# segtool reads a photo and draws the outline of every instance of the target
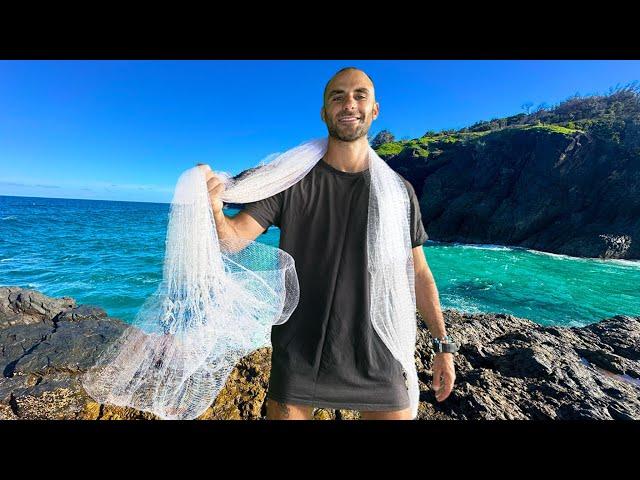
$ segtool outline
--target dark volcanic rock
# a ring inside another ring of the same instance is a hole
[[[18,287],[2,287],[2,295],[0,295],[0,328],[20,324],[30,324],[49,321],[60,312],[66,309],[74,308],[76,304],[74,299],[66,297],[59,299],[48,297],[39,292],[32,290],[24,290]]]
[[[465,341],[456,359],[456,387],[448,399],[441,403],[434,402],[432,392],[423,392],[426,402],[421,403],[421,418],[498,419],[608,419],[629,418],[640,419],[640,365],[638,361],[640,325],[640,317],[617,316],[585,327],[544,327],[528,320],[502,314],[464,314],[446,311],[447,328],[453,335]],[[618,371],[627,375],[612,376],[608,368],[612,364],[625,365]]]
[[[0,310],[0,399],[5,406],[4,410],[0,407],[0,418],[3,410],[8,418],[78,418],[87,405],[87,398],[82,390],[78,376],[92,364],[101,350],[118,336],[124,328],[124,323],[117,319],[107,317],[105,311],[99,307],[77,306],[75,300],[67,298],[54,299],[32,290],[24,290],[17,287],[0,287],[0,304],[12,306]]]
[[[640,419],[640,317],[617,316],[580,328],[543,327],[528,320],[502,314],[465,314],[452,310],[444,310],[448,332],[463,343],[459,353],[455,355],[456,379],[453,391],[444,402],[437,402],[431,389],[433,354],[430,347],[430,335],[418,315],[418,336],[416,363],[421,384],[420,419]],[[101,308],[76,305],[72,299],[52,299],[36,292],[15,287],[0,287],[0,370],[0,419],[153,419],[153,415],[128,408],[97,404],[86,395],[79,382],[79,375],[89,367],[102,349],[119,335],[125,326],[120,320],[108,317]],[[225,387],[200,419],[264,419],[266,414],[265,398],[270,368],[270,348],[262,348],[243,358],[232,372]],[[360,414],[354,411],[315,409],[315,419],[358,419]]]

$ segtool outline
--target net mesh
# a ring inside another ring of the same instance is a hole
[[[240,358],[259,348],[270,345],[271,326],[286,322],[298,304],[299,288],[294,259],[284,250],[241,237],[219,239],[210,205],[204,173],[199,167],[184,171],[178,180],[170,208],[162,280],[156,291],[147,299],[121,337],[109,345],[82,378],[83,388],[98,402],[130,407],[151,412],[164,419],[192,419],[202,414],[213,402]],[[416,333],[414,275],[409,225],[409,197],[402,179],[370,147],[367,177],[370,185],[367,236],[368,269],[371,283],[370,316],[374,329],[405,370],[413,418],[417,415],[419,389],[414,359]],[[326,153],[327,138],[310,141],[268,159],[235,179],[225,172],[215,172],[226,183],[221,199],[229,203],[248,203],[275,195],[301,180]]]

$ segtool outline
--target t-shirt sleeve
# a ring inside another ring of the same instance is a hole
[[[245,212],[250,215],[265,229],[265,233],[270,226],[273,225],[280,227],[280,223],[282,208],[283,191],[261,200],[244,204],[241,211]]]
[[[422,220],[420,208],[418,199],[414,189],[410,182],[403,178],[403,180],[408,190],[410,202],[410,223],[411,231],[412,249],[425,243],[429,237],[425,230]]]

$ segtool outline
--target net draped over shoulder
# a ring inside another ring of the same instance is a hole
[[[271,333],[271,367],[267,397],[283,403],[311,405],[322,408],[347,408],[355,410],[400,410],[409,407],[409,398],[401,366],[378,336],[369,320],[369,285],[366,244],[369,188],[368,171],[352,172],[339,171],[321,159],[302,180],[274,196],[244,205],[243,211],[252,216],[265,230],[272,224],[280,229],[279,247],[294,257],[300,289],[300,301],[287,322],[273,327]],[[411,184],[404,180],[411,202],[411,247],[422,245],[428,238],[421,220],[418,200]]]
[[[282,249],[239,238],[218,238],[203,171],[195,167],[185,171],[178,180],[170,208],[162,280],[156,292],[147,299],[121,337],[101,353],[96,362],[82,377],[83,388],[98,402],[126,406],[150,412],[167,419],[193,419],[205,412],[223,387],[230,372],[241,357],[258,348],[269,345],[271,327],[288,321],[299,302],[300,290],[293,257]],[[419,387],[414,357],[416,336],[414,275],[410,221],[411,202],[404,180],[369,147],[368,166],[369,190],[366,231],[366,259],[370,301],[369,318],[378,336],[405,371],[412,417],[417,415]],[[225,172],[215,172],[225,181],[224,202],[243,204],[259,201],[284,191],[304,178],[325,154],[328,140],[323,138],[304,143],[276,156],[235,178]]]

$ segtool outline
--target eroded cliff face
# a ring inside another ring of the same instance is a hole
[[[572,256],[631,259],[640,259],[640,150],[632,145],[607,140],[586,132],[550,126],[527,126],[488,132],[476,132],[434,136],[403,142],[395,142],[380,146],[378,151],[391,167],[412,183],[419,197],[424,225],[432,240],[447,242],[479,243],[517,246]]]

